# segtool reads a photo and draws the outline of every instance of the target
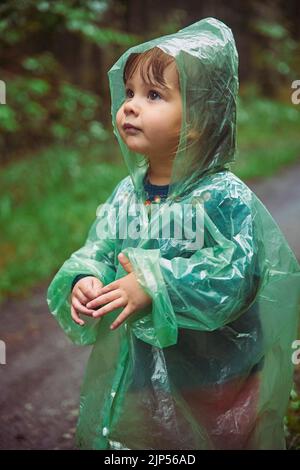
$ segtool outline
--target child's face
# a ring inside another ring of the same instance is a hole
[[[117,112],[116,121],[118,130],[123,140],[130,150],[148,156],[150,160],[153,159],[157,160],[162,158],[166,161],[170,158],[175,155],[178,143],[181,126],[182,104],[177,78],[176,63],[174,61],[166,67],[164,74],[164,78],[169,88],[158,86],[153,86],[143,81],[138,68],[135,73],[126,84],[126,99],[124,103]],[[135,131],[126,131],[123,127],[126,122],[140,129]]]

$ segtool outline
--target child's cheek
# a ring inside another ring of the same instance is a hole
[[[122,109],[120,108],[117,113],[116,116],[116,124],[119,132],[122,133],[120,132],[121,128],[121,113]]]

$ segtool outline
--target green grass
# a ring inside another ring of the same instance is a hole
[[[79,150],[53,147],[30,159],[26,159],[15,163],[2,170],[0,176],[3,195],[0,199],[1,229],[0,242],[0,299],[2,300],[9,294],[21,294],[36,284],[52,275],[67,257],[84,242],[89,228],[95,217],[97,206],[107,198],[114,187],[127,173],[122,161],[114,156],[112,150],[116,152],[116,148],[106,144],[87,154]],[[105,161],[100,155],[106,155]]]
[[[13,162],[0,171],[1,192],[0,201],[0,300],[9,295],[23,294],[31,287],[38,283],[49,279],[74,250],[82,246],[89,228],[95,217],[97,206],[107,198],[116,184],[128,173],[116,142],[112,141],[84,151],[79,149],[54,147],[41,151],[34,156]],[[299,158],[300,152],[299,130],[300,126],[300,107],[248,97],[240,101],[238,117],[238,150],[237,163],[232,164],[232,171],[243,179],[270,175]]]

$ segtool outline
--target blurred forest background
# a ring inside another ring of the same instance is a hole
[[[5,84],[5,101],[0,104],[0,302],[9,296],[24,296],[30,288],[51,278],[66,258],[85,241],[88,228],[94,219],[97,206],[107,198],[114,186],[128,173],[112,130],[110,107],[110,94],[107,73],[110,68],[127,48],[158,36],[169,34],[205,17],[213,16],[225,22],[233,30],[239,54],[240,94],[238,104],[238,145],[237,162],[232,165],[232,170],[243,179],[260,178],[274,174],[287,165],[300,159],[300,141],[299,137],[300,107],[291,102],[292,82],[300,78],[300,0],[251,0],[245,1],[159,0],[66,0],[62,1],[2,0],[0,6],[0,82]],[[291,404],[294,410],[300,409],[300,403],[295,394]]]

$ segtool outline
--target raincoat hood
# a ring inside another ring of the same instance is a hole
[[[206,18],[180,30],[176,33],[154,39],[131,48],[124,53],[108,72],[111,94],[113,131],[118,141],[136,191],[140,196],[144,197],[143,186],[143,179],[149,164],[146,157],[128,149],[121,137],[116,125],[116,113],[125,100],[125,86],[123,80],[123,73],[127,60],[132,53],[141,53],[153,48],[157,47],[175,59],[178,72],[182,102],[182,122],[179,143],[173,163],[168,195],[171,199],[191,191],[194,186],[204,174],[217,171],[226,167],[229,162],[234,160],[236,136],[236,101],[238,89],[238,56],[232,32],[225,24],[214,18]],[[190,125],[201,137],[193,142],[188,142],[187,129]]]

